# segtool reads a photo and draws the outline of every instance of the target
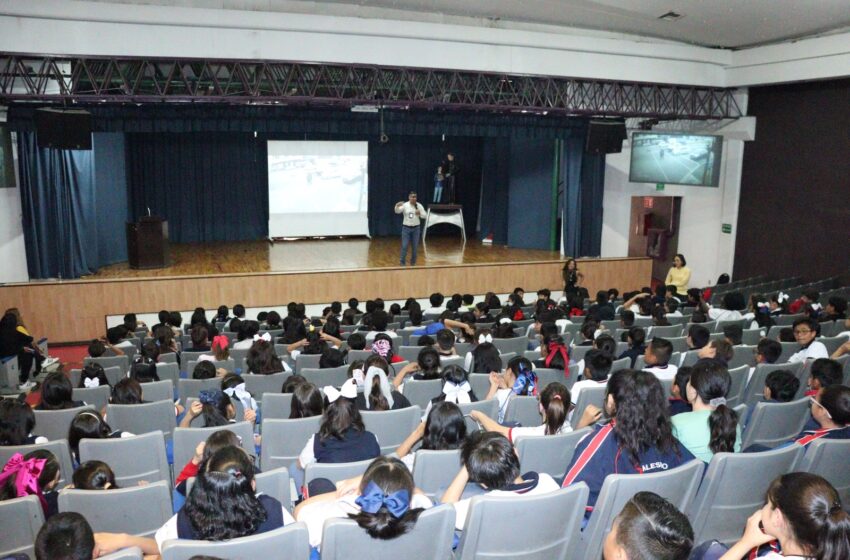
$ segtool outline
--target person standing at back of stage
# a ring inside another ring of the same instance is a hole
[[[446,160],[442,162],[440,168],[444,177],[443,182],[443,186],[445,194],[445,202],[448,204],[455,204],[456,194],[456,176],[458,171],[458,167],[453,153],[449,152],[446,156]]]
[[[583,274],[578,271],[576,260],[571,258],[566,261],[562,271],[562,274],[565,284],[564,292],[566,297],[573,296],[578,294],[578,285],[583,279]]]
[[[403,221],[401,234],[402,238],[400,261],[400,265],[404,267],[409,245],[412,249],[412,252],[410,264],[415,266],[420,235],[420,229],[421,221],[425,216],[425,210],[421,203],[417,203],[417,192],[411,191],[407,202],[399,201],[394,208],[395,214],[403,214]]]
[[[445,178],[442,166],[438,167],[434,177],[434,192],[432,202],[436,204],[436,203],[440,203],[442,195],[443,190],[443,186]]]

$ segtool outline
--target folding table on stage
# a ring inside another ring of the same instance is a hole
[[[452,224],[460,228],[463,238],[464,244],[466,239],[464,223],[462,211],[462,205],[450,204],[431,204],[428,208],[425,220],[423,235],[423,243],[427,235],[428,228],[441,223],[445,223]]]

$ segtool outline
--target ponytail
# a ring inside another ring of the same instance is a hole
[[[850,558],[850,514],[842,508],[840,501],[836,499],[829,507],[824,522],[815,556],[816,560],[829,560]]]
[[[570,391],[562,383],[554,382],[547,385],[540,395],[540,401],[544,411],[546,428],[545,435],[553,435],[559,433],[566,419],[571,399]]]
[[[381,389],[381,380],[379,376],[375,375],[372,379],[370,392],[368,396],[370,409],[376,411],[385,411],[390,409],[390,407],[387,399],[384,395]]]
[[[712,453],[727,452],[734,452],[734,448],[737,436],[738,416],[737,412],[725,404],[720,404],[711,413],[709,417],[710,438],[709,447]]]
[[[199,399],[202,404],[202,413],[205,423],[204,427],[215,427],[229,424],[228,411],[228,407],[231,406],[231,399],[227,394],[220,390],[205,390],[200,392]]]

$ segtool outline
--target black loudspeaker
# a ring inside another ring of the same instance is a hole
[[[83,150],[92,150],[92,138],[91,115],[88,111],[76,110],[38,109],[35,113],[35,119],[38,148],[47,148]]]
[[[623,120],[612,119],[608,120],[590,120],[588,124],[585,149],[586,153],[596,154],[619,153],[622,151],[622,143],[627,137],[625,124]]]

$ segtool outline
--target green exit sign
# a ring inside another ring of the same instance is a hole
[[[727,223],[723,223],[722,226],[722,233],[727,234],[731,234],[732,230],[732,225]]]
[[[664,191],[665,187],[665,184],[663,183],[657,183],[656,186],[656,190],[659,191]]]

